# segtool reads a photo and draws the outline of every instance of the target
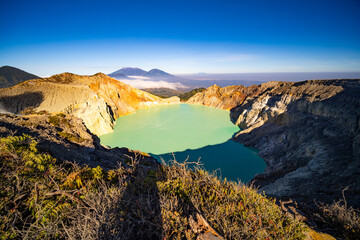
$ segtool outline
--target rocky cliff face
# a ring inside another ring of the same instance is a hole
[[[37,111],[45,110],[49,112],[64,112],[82,119],[87,127],[96,135],[101,135],[112,131],[115,119],[122,115],[133,113],[136,109],[145,108],[161,104],[165,104],[179,102],[179,98],[162,99],[118,81],[104,74],[100,73],[90,76],[81,76],[69,73],[63,73],[49,78],[32,80],[27,81],[10,88],[0,89],[0,105],[2,104],[5,111],[17,114],[29,107],[33,108]]]
[[[350,187],[345,193],[348,203],[359,208],[360,196],[360,80],[315,80],[317,81],[291,82],[272,82],[247,88],[240,88],[245,97],[241,102],[233,101],[229,94],[221,104],[220,100],[223,95],[217,94],[222,90],[214,86],[206,91],[212,95],[194,96],[200,99],[189,99],[194,102],[210,106],[212,102],[218,102],[214,106],[225,109],[234,105],[230,113],[232,121],[243,129],[233,139],[248,146],[258,148],[260,156],[264,158],[267,165],[266,171],[254,177],[254,182],[267,194],[279,198],[294,198],[305,203],[313,203],[314,199],[328,202],[341,199],[341,190]],[[232,86],[233,91],[239,87]],[[232,92],[228,88],[226,92]]]
[[[246,92],[247,88],[242,86],[232,86],[221,88],[217,85],[213,85],[202,92],[197,93],[188,100],[187,103],[194,104],[201,104],[207,106],[228,110],[242,103],[246,96]]]
[[[228,86],[222,88],[216,85],[211,86],[204,91],[198,93],[191,97],[187,102],[191,104],[201,104],[207,106],[214,107],[225,110],[229,110],[237,106],[242,104],[246,98],[253,96],[259,95],[259,94],[276,85],[277,85],[277,82],[268,82],[258,86],[254,85],[247,87],[240,85]]]

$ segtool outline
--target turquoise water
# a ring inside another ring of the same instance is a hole
[[[134,114],[123,116],[117,119],[114,132],[100,137],[102,144],[114,147],[124,147],[149,153],[158,159],[162,158],[166,161],[172,159],[173,152],[177,161],[182,161],[187,158],[191,161],[196,161],[200,158],[206,169],[210,171],[218,170],[220,176],[233,180],[241,179],[244,183],[251,179],[255,174],[263,171],[265,167],[264,161],[252,150],[230,140],[233,134],[239,131],[239,128],[231,123],[228,111],[221,110],[200,105],[176,104],[159,106],[148,109],[139,110]]]

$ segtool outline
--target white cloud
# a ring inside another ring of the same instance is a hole
[[[121,80],[121,82],[125,83],[139,89],[152,88],[168,88],[177,90],[177,89],[181,88],[185,88],[187,87],[178,82],[176,83],[172,83],[164,81],[146,81],[141,79],[127,80],[123,79],[125,80]]]
[[[142,79],[146,80],[147,79],[151,79],[149,77],[141,76],[128,76],[129,78],[138,79]]]

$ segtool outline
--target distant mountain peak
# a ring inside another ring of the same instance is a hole
[[[120,75],[124,75],[121,77],[131,76],[144,76],[147,72],[142,69],[134,67],[124,67],[114,72],[109,74],[109,76],[116,78],[118,78],[122,76]]]
[[[0,88],[3,88],[13,86],[24,81],[32,79],[37,79],[41,78],[37,76],[29,73],[17,68],[9,66],[3,66],[1,67],[0,68]]]
[[[151,69],[150,71],[145,74],[145,76],[152,77],[165,77],[174,76],[166,72],[159,69]]]
[[[134,67],[124,67],[119,70],[140,70],[145,71],[141,69],[142,68]]]

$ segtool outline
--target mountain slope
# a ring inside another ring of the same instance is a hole
[[[158,96],[162,98],[166,98],[174,96],[178,96],[184,93],[184,91],[181,91],[168,88],[143,88],[145,89],[140,89],[142,90],[150,93],[154,95]]]
[[[148,73],[147,72],[139,68],[138,68],[124,67],[126,68],[122,68],[110,74],[109,75],[109,76],[114,77],[116,77],[116,75],[121,74],[127,76],[143,76]]]
[[[128,77],[124,74],[121,73],[117,71],[115,72],[114,72],[110,74],[107,75],[109,76],[116,79],[129,79],[129,77]]]
[[[152,78],[161,77],[176,77],[172,75],[161,70],[157,69],[151,69],[151,70],[147,72],[144,76]]]
[[[38,79],[39,77],[35,75],[29,73],[17,68],[9,66],[2,66],[4,67],[0,67],[0,88],[4,88],[13,86],[24,81],[31,79]]]
[[[349,187],[346,193],[348,204],[359,208],[360,198],[360,141],[360,80],[315,80],[300,82],[271,82],[246,88],[241,86],[236,86],[221,88],[214,86],[208,88],[205,92],[194,95],[188,102],[206,105],[231,110],[230,114],[232,121],[243,129],[235,136],[234,140],[259,150],[259,155],[264,158],[267,165],[266,172],[258,175],[254,178],[254,183],[265,193],[278,198],[291,198],[310,205],[314,204],[314,199],[330,203],[342,199],[342,190]]]
[[[69,73],[63,73],[47,78],[26,81],[11,88],[0,89],[0,105],[3,105],[6,111],[14,113],[20,113],[27,108],[31,107],[38,111],[45,110],[51,112],[64,112],[83,119],[86,126],[94,133],[99,135],[111,132],[113,129],[115,119],[122,115],[133,113],[136,109],[145,108],[160,104],[168,104],[179,99],[162,99],[118,81],[104,74],[100,73],[90,76],[81,76]]]

